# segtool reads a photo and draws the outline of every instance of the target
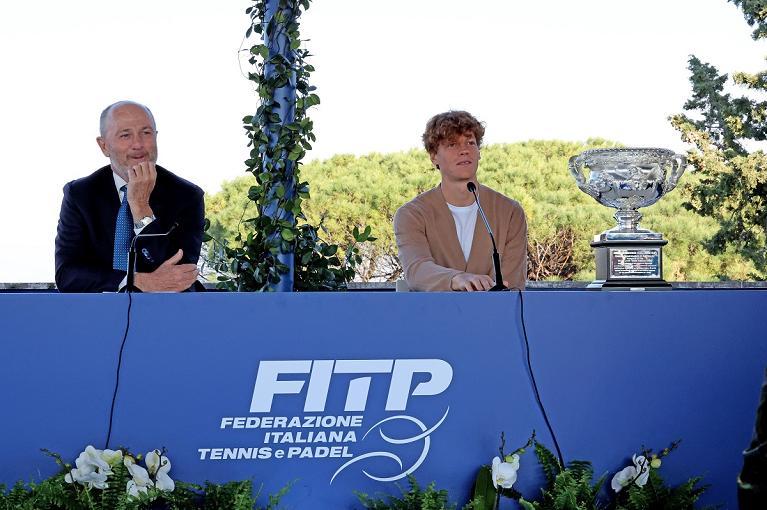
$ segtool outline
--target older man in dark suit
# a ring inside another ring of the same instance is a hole
[[[143,105],[128,101],[121,101],[106,108],[101,114],[100,133],[97,142],[104,155],[110,159],[110,164],[85,177],[66,184],[58,225],[55,250],[56,282],[61,292],[114,292],[125,288],[128,248],[136,235],[171,233],[166,236],[147,236],[136,239],[137,269],[134,285],[138,290],[170,292],[188,290],[195,282],[204,226],[204,205],[202,189],[157,165],[156,125],[151,111]]]

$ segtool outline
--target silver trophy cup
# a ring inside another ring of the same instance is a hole
[[[675,188],[686,167],[686,157],[669,150],[653,148],[616,148],[589,150],[570,158],[568,167],[579,188],[605,206],[616,208],[615,218],[618,225],[595,236],[592,244],[597,260],[597,280],[589,287],[596,288],[623,288],[670,287],[662,278],[662,264],[661,247],[667,243],[662,234],[638,227],[642,216],[637,209],[650,205]]]

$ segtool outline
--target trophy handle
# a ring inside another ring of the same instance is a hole
[[[569,157],[568,166],[569,170],[571,174],[574,178],[578,187],[582,190],[588,193],[588,192],[585,186],[586,182],[585,177],[583,173],[583,159],[580,155]]]
[[[585,161],[582,155],[572,156],[568,162],[568,167],[571,174],[574,178],[578,187],[584,192],[590,196],[598,200],[598,193],[596,193],[592,187],[587,184],[585,176],[583,172],[583,168]]]
[[[680,178],[687,168],[686,157],[680,154],[674,154],[672,161],[671,159],[672,168],[665,186],[664,194],[674,189],[677,185]]]

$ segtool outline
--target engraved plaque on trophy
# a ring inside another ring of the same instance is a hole
[[[637,209],[651,205],[675,187],[686,166],[686,158],[669,150],[652,148],[617,148],[589,150],[570,158],[568,167],[579,188],[605,206],[616,208],[615,218],[618,225],[595,236],[591,245],[594,249],[596,260],[596,280],[587,288],[610,290],[619,290],[651,288],[658,289],[671,288],[662,275],[662,247],[667,243],[662,234],[638,227],[642,216]]]

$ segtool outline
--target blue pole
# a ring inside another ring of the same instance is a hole
[[[280,0],[267,0],[263,36],[269,52],[269,60],[276,56],[281,56],[283,63],[267,63],[264,68],[266,79],[275,77],[277,65],[292,68],[293,58],[288,34],[277,28],[295,20],[297,12],[288,5],[280,6]],[[295,122],[296,86],[295,73],[291,71],[287,84],[276,89],[272,99],[276,103],[279,121],[268,120],[265,131],[269,140],[269,147],[273,148],[277,143],[281,126]],[[284,190],[284,200],[291,200],[295,194],[293,180],[295,161],[288,160],[288,153],[274,154],[274,160],[264,158],[264,172],[272,164],[272,172],[280,177]],[[288,267],[287,273],[281,274],[280,282],[269,286],[270,290],[281,292],[292,292],[294,280],[294,255],[292,249],[285,253],[281,248],[277,257],[280,262]],[[275,182],[267,197],[268,201],[262,210],[265,216],[278,220],[287,221],[294,225],[295,219],[292,213],[280,207],[277,192],[280,182]],[[287,21],[280,24],[271,22],[278,13]],[[275,242],[281,244],[278,233]],[[267,28],[271,25],[272,29]]]

